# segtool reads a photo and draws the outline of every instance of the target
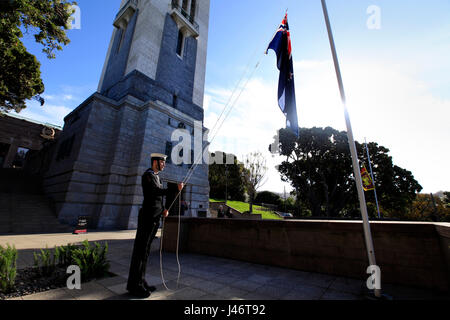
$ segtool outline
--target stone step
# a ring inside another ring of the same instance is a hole
[[[32,176],[20,170],[0,169],[0,233],[28,233],[51,232],[68,232],[73,230],[69,226],[60,224],[57,218],[51,208],[51,203],[42,192],[41,183],[41,178]]]

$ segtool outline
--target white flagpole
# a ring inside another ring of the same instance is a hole
[[[354,141],[351,123],[346,104],[346,98],[339,64],[329,18],[325,0],[321,0],[327,28],[332,53],[337,77],[342,101],[344,108],[348,139],[351,153],[354,172],[359,199],[361,213],[362,215],[363,225],[365,240],[370,266],[376,266],[376,262],[374,249],[369,220],[368,217],[366,203],[364,193],[362,186],[362,181],[359,163],[357,156],[356,146]],[[374,293],[376,297],[381,297],[381,289],[375,289]]]
[[[368,146],[365,138],[365,144],[368,160],[371,177],[373,182],[374,190],[374,194],[377,208],[378,218],[381,218],[379,207],[378,203],[376,190],[375,181],[371,164],[371,161]]]

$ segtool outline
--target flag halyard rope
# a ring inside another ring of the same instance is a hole
[[[208,145],[212,143],[226,120],[249,83],[261,62],[263,55],[256,64],[240,91],[233,103],[229,106],[240,84],[245,77],[251,64],[251,59],[244,73],[237,84],[232,93],[211,131],[215,129],[218,123],[221,122]],[[178,289],[181,272],[181,265],[179,261],[179,248],[181,216],[181,199],[180,195],[182,191],[180,189],[175,198],[167,210],[170,211],[177,199],[179,200],[178,221],[177,234],[176,257],[178,268],[177,285],[175,290]],[[165,223],[165,219],[163,219],[160,241],[160,270],[163,286],[169,291],[175,291],[168,288],[164,276],[162,254]],[[200,164],[207,147],[203,149],[203,145],[202,148],[203,152],[198,155],[194,161],[194,163],[188,171],[182,183],[185,184],[189,181],[198,165]],[[222,120],[222,118],[228,107],[228,111]]]

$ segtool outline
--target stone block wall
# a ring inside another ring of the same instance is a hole
[[[182,218],[181,230],[182,234],[180,251],[216,256],[262,264],[290,268],[305,271],[329,274],[365,280],[370,276],[365,272],[368,266],[368,258],[365,246],[362,221],[308,221],[292,220],[288,221]],[[377,263],[381,270],[381,283],[391,283],[446,291],[450,289],[449,254],[450,224],[394,222],[372,222],[371,226]],[[164,239],[164,250],[172,252],[176,249],[177,219],[168,217],[165,222]]]
[[[142,174],[150,167],[150,154],[156,152],[165,154],[166,142],[170,140],[174,128],[168,125],[168,118],[180,119],[193,127],[193,120],[172,108],[150,102],[145,104],[130,96],[120,101],[111,100],[99,94],[95,94],[65,118],[66,123],[54,155],[52,164],[45,176],[44,187],[47,194],[55,203],[56,210],[60,221],[74,226],[79,216],[90,216],[91,228],[108,229],[133,229],[137,227],[137,216],[143,200],[141,181]],[[199,165],[188,182],[186,200],[190,202],[189,216],[196,216],[198,211],[208,210],[209,192],[207,165]],[[161,180],[166,183],[183,181],[189,170],[189,165],[178,166],[169,164],[161,175]]]

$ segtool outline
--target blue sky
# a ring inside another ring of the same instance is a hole
[[[447,0],[417,1],[395,0],[328,0],[327,2],[342,71],[355,138],[359,141],[374,141],[390,149],[395,164],[410,170],[427,193],[450,189],[450,174],[448,168],[450,132],[449,128],[450,108],[450,4]],[[205,122],[207,127],[212,127],[232,94],[241,92],[242,84],[247,83],[229,116],[212,144],[212,149],[235,153],[241,160],[248,151],[263,151],[267,157],[269,169],[268,182],[260,189],[282,192],[284,185],[274,167],[280,160],[266,151],[276,130],[284,126],[284,119],[277,105],[276,95],[278,75],[272,50],[267,56],[263,53],[287,8],[292,38],[298,114],[300,127],[329,126],[345,131],[343,110],[340,101],[320,0],[211,0],[205,96]],[[63,117],[96,91],[112,31],[112,22],[121,0],[77,0],[81,11],[81,29],[67,31],[72,42],[59,53],[54,61],[46,59],[30,35],[26,36],[25,43],[42,63],[41,71],[45,86],[46,105],[42,108],[31,102],[21,115],[46,122],[63,125]],[[367,24],[372,15],[366,11],[372,5],[379,9],[379,29],[370,29]],[[240,79],[244,80],[238,90],[233,91]]]

